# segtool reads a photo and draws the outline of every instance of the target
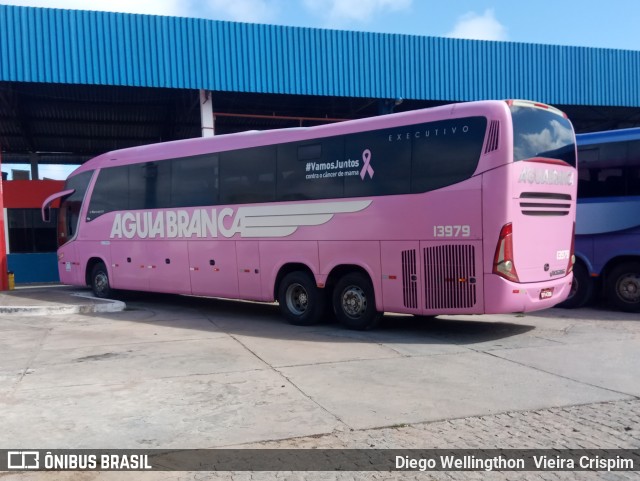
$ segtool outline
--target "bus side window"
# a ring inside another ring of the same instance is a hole
[[[603,196],[625,196],[627,192],[625,175],[627,168],[627,152],[628,142],[612,142],[600,145],[600,164],[602,169],[599,174],[599,181],[602,182]]]
[[[170,187],[171,163],[164,161],[154,161],[141,164],[134,164],[129,166],[129,210],[153,209],[157,208],[170,207]]]
[[[411,189],[413,193],[427,192],[463,181],[471,177],[476,170],[482,150],[487,126],[487,117],[469,117],[425,124],[424,131],[421,136],[412,140],[412,162]]]
[[[145,176],[145,173],[147,169],[147,163],[143,164],[134,164],[128,166],[129,172],[129,203],[128,208],[131,210],[145,209],[145,195],[148,187],[155,188],[152,186],[148,186]]]
[[[627,177],[628,183],[628,195],[636,196],[640,196],[640,141],[629,142],[628,151],[628,173]]]
[[[332,169],[328,164],[333,162],[342,161],[344,156],[344,136],[337,136],[313,140],[283,144],[277,146],[277,200],[282,201],[324,199],[344,197],[344,176],[338,176],[339,168]]]
[[[270,202],[276,200],[276,183],[275,179],[276,157],[276,147],[267,146],[220,153],[220,204],[237,204]]]
[[[602,186],[602,196],[611,197],[624,196],[626,193],[625,184],[625,180],[623,176],[623,168],[613,168],[611,169],[602,169],[599,173],[599,179]]]
[[[381,195],[406,194],[410,192],[410,183],[412,140],[416,132],[421,132],[423,124],[407,126],[401,129],[389,129],[348,135],[345,139],[345,160],[352,162],[358,162],[359,167],[344,169],[350,174],[345,177],[345,197]]]
[[[597,169],[599,158],[599,147],[586,146],[578,149],[578,195],[583,198],[598,197],[599,195],[598,169]]]
[[[219,157],[217,153],[191,157],[174,159],[163,171],[162,165],[158,171],[157,190],[162,193],[156,196],[159,202],[158,207],[188,207],[214,205],[219,203]],[[169,174],[169,181],[164,177]]]
[[[129,207],[129,166],[121,166],[119,167],[104,168],[100,170],[93,190],[87,214],[87,220],[90,221],[106,213],[118,210],[127,210]]]

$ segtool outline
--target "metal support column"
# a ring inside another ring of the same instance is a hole
[[[0,174],[0,291],[8,290],[8,282],[7,269],[8,271],[7,260],[5,230],[4,208],[3,193],[3,184],[2,177]],[[1,148],[0,151],[0,170],[1,172],[2,159]]]
[[[39,180],[38,161],[38,154],[34,153],[30,153],[31,174],[31,180]]]
[[[210,91],[201,89],[199,94],[200,96],[201,129],[202,133],[202,137],[213,137],[215,134],[215,117],[213,111],[212,95]]]

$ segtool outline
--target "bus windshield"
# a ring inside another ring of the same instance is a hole
[[[563,161],[572,166],[576,167],[575,139],[571,123],[557,111],[532,106],[514,105],[510,106],[513,123],[514,153],[514,162],[538,157]]]
[[[65,190],[74,190],[74,192],[61,200],[58,218],[58,246],[60,247],[70,240],[75,236],[79,219],[82,203],[93,172],[84,172],[68,178],[65,184]]]

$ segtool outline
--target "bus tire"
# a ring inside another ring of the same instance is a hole
[[[320,320],[325,309],[325,294],[317,286],[314,277],[305,271],[295,271],[286,275],[280,283],[278,291],[278,299],[281,311],[291,324],[302,326],[308,326],[316,323]]]
[[[579,308],[585,306],[592,298],[594,287],[593,279],[591,278],[587,269],[582,263],[575,263],[573,271],[573,280],[569,296],[566,300],[559,304],[558,307],[565,308]]]
[[[369,278],[361,273],[353,272],[345,275],[338,281],[333,291],[333,306],[336,317],[345,327],[355,330],[368,330],[374,328],[379,322],[381,318],[381,314],[376,310],[374,289]]]
[[[630,312],[640,312],[640,262],[633,261],[628,263],[620,264],[612,269],[606,278],[605,290],[607,299],[611,305],[623,311]]]
[[[95,296],[99,298],[110,298],[113,294],[113,289],[111,288],[107,269],[104,263],[100,262],[93,266],[90,279],[90,285]]]

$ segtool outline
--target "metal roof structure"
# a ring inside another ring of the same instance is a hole
[[[502,98],[529,98],[552,104],[577,105],[640,106],[640,52],[589,48],[382,34],[226,22],[199,19],[22,7],[0,6],[0,80],[7,81],[128,86],[307,95],[461,101]]]
[[[211,90],[220,132],[316,124],[325,119],[353,118],[379,114],[380,103],[403,99],[398,111],[457,101],[504,98],[528,98],[558,106],[570,115],[578,131],[640,126],[640,51],[631,51],[326,30],[184,18],[0,5],[0,144],[6,160],[17,162],[38,151],[42,162],[80,161],[105,150],[199,135],[199,89]]]

